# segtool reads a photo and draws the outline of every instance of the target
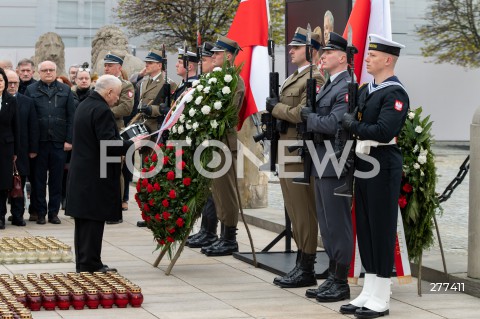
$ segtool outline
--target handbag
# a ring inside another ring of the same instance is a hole
[[[18,172],[17,167],[16,169],[16,165],[14,162],[13,171],[13,185],[10,195],[13,198],[21,198],[24,196],[23,193],[21,177]]]

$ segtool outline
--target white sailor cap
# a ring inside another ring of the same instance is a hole
[[[369,34],[369,42],[368,49],[370,50],[374,50],[383,52],[398,56],[400,55],[400,50],[405,47],[405,46],[401,44],[385,38],[379,35],[375,34]]]
[[[196,54],[196,53],[189,51],[187,51],[187,55],[186,56],[188,60],[189,61],[194,63],[198,63],[199,60],[197,55]],[[178,59],[183,59],[185,55],[184,53],[184,49],[179,48],[178,51]]]

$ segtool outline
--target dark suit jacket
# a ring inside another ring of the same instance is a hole
[[[67,183],[67,201],[66,214],[73,217],[101,221],[121,219],[121,202],[120,179],[121,169],[120,162],[106,164],[106,178],[101,178],[101,141],[120,141],[119,147],[107,147],[107,156],[122,156],[134,142],[121,140],[113,113],[101,95],[93,91],[78,107],[74,119],[72,153],[71,161]]]
[[[19,116],[20,140],[20,146],[16,163],[20,175],[27,176],[30,174],[30,162],[28,154],[31,153],[38,153],[39,133],[38,122],[34,103],[32,99],[17,92],[16,99]]]
[[[2,100],[0,112],[0,190],[6,190],[11,189],[12,185],[13,165],[13,156],[18,155],[19,143],[19,129],[17,107],[15,98],[6,92],[6,87],[2,96]]]

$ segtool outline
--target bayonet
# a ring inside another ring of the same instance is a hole
[[[197,53],[197,57],[199,60],[198,66],[199,66],[200,68],[200,72],[198,72],[198,68],[197,66],[196,72],[196,75],[200,74],[201,76],[202,72],[202,52],[201,48],[202,46],[202,42],[201,35],[199,30],[197,30],[197,48],[196,46]]]
[[[187,45],[187,41],[185,39],[184,42],[184,48],[183,61],[183,65],[186,71],[185,80],[185,85],[188,81],[188,72],[189,74],[188,68],[189,62],[187,50],[188,49]]]

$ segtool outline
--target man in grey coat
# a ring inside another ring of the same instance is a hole
[[[329,161],[322,172],[322,165],[315,165],[311,172],[315,179],[315,192],[317,216],[324,247],[329,258],[329,277],[316,289],[309,289],[305,292],[307,297],[314,298],[321,302],[334,302],[350,298],[350,292],[347,280],[348,270],[351,260],[353,245],[353,238],[351,216],[351,201],[349,197],[334,195],[334,189],[345,184],[345,177],[340,175],[342,171],[341,168],[336,171],[330,158],[334,150],[336,132],[341,127],[340,123],[343,115],[348,110],[348,82],[352,80],[347,71],[347,58],[346,53],[347,41],[338,34],[331,31],[329,41],[323,49],[322,60],[325,69],[330,75],[329,79],[316,96],[316,114],[309,108],[304,108],[301,113],[302,119],[307,122],[307,126],[315,135],[316,151],[320,161]]]

